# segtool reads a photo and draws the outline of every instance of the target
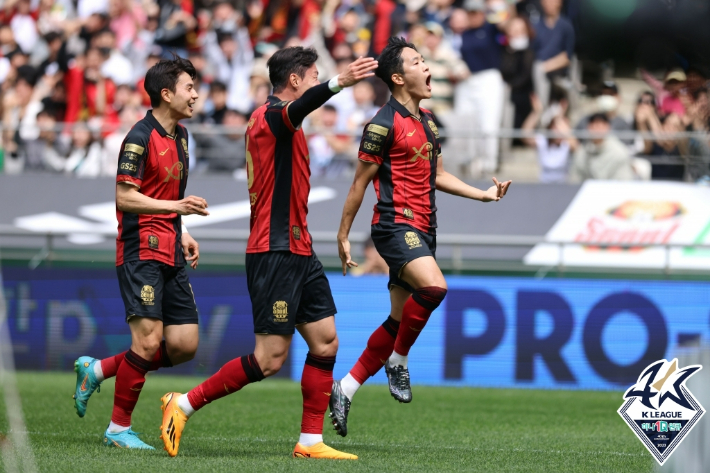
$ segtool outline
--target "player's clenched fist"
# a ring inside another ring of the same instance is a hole
[[[209,215],[209,213],[206,209],[208,205],[205,199],[195,196],[189,196],[185,198],[176,202],[176,213],[183,215],[188,215],[195,214],[205,216]]]
[[[338,78],[338,85],[342,88],[349,87],[366,78],[374,76],[374,71],[378,66],[378,62],[374,59],[369,57],[365,58],[361,57],[355,61],[348,65],[346,71],[340,74]]]

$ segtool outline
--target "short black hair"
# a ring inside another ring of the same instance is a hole
[[[322,108],[324,111],[335,112],[337,113],[337,108],[330,104],[324,104]]]
[[[287,85],[290,75],[295,73],[301,78],[303,78],[307,70],[316,63],[318,56],[317,52],[312,48],[305,48],[301,46],[296,46],[282,49],[274,53],[267,62],[267,66],[269,73],[269,78],[275,93],[279,92]]]
[[[378,58],[378,67],[375,71],[375,75],[384,81],[391,92],[395,88],[391,78],[392,74],[404,74],[403,63],[401,56],[402,50],[406,48],[417,50],[414,44],[407,42],[404,38],[398,37],[390,37],[387,45],[382,51]]]
[[[228,91],[226,86],[223,82],[219,81],[214,81],[209,85],[210,93],[219,92],[224,92]]]
[[[172,59],[163,59],[150,68],[146,73],[144,85],[146,91],[150,98],[151,105],[154,109],[159,106],[162,100],[161,91],[166,88],[175,93],[177,83],[180,75],[185,72],[194,80],[196,76],[196,70],[191,62],[176,55]]]
[[[588,124],[591,124],[598,121],[602,121],[608,124],[610,123],[610,121],[607,115],[603,113],[594,113],[589,117]]]

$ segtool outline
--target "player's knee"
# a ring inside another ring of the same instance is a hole
[[[265,377],[272,376],[279,372],[286,360],[288,355],[288,349],[275,351],[262,355],[255,353],[259,366]]]
[[[155,355],[160,348],[161,342],[162,340],[157,337],[153,336],[147,336],[133,341],[132,348],[133,351],[144,359],[151,360]]]
[[[412,295],[415,301],[421,305],[421,306],[433,311],[439,306],[444,299],[447,293],[447,288],[439,286],[429,286],[417,289]]]
[[[313,345],[316,345],[309,348],[309,352],[315,356],[328,357],[332,357],[336,356],[338,350],[339,344],[337,334],[334,330],[331,336],[331,333],[323,339],[318,343]]]

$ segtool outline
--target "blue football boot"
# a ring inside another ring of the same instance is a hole
[[[99,360],[86,356],[82,356],[75,361],[74,369],[77,374],[75,393],[73,397],[74,398],[75,408],[79,417],[84,417],[86,412],[88,400],[97,388],[100,393],[100,382],[98,382],[94,373],[94,366]]]
[[[108,447],[113,447],[133,449],[155,450],[155,448],[145,443],[138,438],[138,433],[129,428],[128,430],[118,433],[110,433],[107,429],[104,435],[103,444]]]

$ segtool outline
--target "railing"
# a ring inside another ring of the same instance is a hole
[[[558,247],[559,260],[555,266],[538,267],[538,275],[543,275],[548,271],[553,270],[563,274],[566,269],[564,258],[565,247],[582,245],[589,246],[623,248],[663,248],[665,255],[663,275],[671,275],[671,250],[676,248],[687,249],[710,249],[710,244],[685,243],[679,242],[669,243],[644,243],[622,244],[605,241],[573,241],[551,240],[543,236],[523,235],[477,235],[455,234],[438,234],[437,239],[437,247],[451,247],[451,269],[460,271],[463,267],[463,248],[472,247],[503,247],[526,248],[541,244],[554,245]],[[99,235],[114,238],[117,231],[107,230],[48,232],[35,232],[8,225],[0,225],[0,237],[20,237],[45,239],[42,248],[30,261],[30,267],[34,269],[44,261],[51,264],[55,250],[55,239],[80,234]],[[209,241],[246,243],[249,236],[249,230],[237,229],[194,229],[189,232],[199,242]],[[314,231],[310,233],[314,244],[337,244],[336,232]],[[351,243],[365,243],[370,236],[364,232],[352,232],[349,237]],[[3,243],[0,239],[0,250]]]

